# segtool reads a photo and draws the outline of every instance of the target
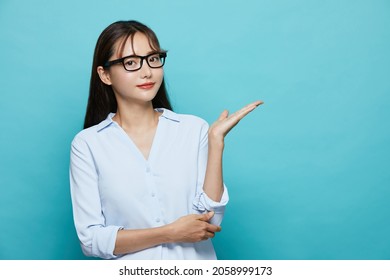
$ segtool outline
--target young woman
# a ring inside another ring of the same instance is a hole
[[[173,113],[164,85],[163,67],[167,53],[160,47],[157,37],[151,29],[137,21],[119,21],[108,26],[99,37],[94,54],[89,98],[83,131],[77,134],[72,143],[70,169],[70,181],[75,225],[83,252],[87,255],[108,259],[215,259],[216,255],[210,239],[221,230],[220,225],[228,198],[228,194],[222,178],[222,156],[225,136],[243,117],[263,102],[259,101],[250,104],[239,111],[229,116],[227,111],[223,112],[215,123],[209,127],[205,121],[195,116]]]

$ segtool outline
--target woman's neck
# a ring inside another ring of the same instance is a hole
[[[160,114],[154,110],[151,102],[143,105],[135,104],[127,105],[125,106],[118,104],[118,108],[116,113],[113,119],[116,122],[126,131],[140,132],[151,129],[156,127],[158,123],[158,118]]]

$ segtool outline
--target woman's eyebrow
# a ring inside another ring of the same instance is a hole
[[[153,53],[158,53],[158,51],[156,50],[152,50],[148,52],[147,51],[146,55],[155,54]]]
[[[158,53],[158,51],[156,50],[152,50],[148,52],[147,52],[145,56],[156,53]],[[141,55],[133,53],[133,54],[127,56],[125,57],[136,56],[141,56]]]

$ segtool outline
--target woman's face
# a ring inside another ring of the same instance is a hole
[[[141,69],[131,72],[125,70],[122,63],[114,64],[105,70],[100,67],[98,69],[99,74],[103,82],[112,86],[118,102],[124,101],[127,102],[141,103],[150,102],[156,95],[162,83],[163,77],[163,68],[150,68],[147,62],[144,59]],[[122,54],[119,53],[120,42],[116,43],[114,55],[110,59],[110,61],[123,57],[132,55],[145,56],[157,52],[150,47],[148,38],[143,34],[138,32],[134,34],[133,45],[130,37],[125,43]]]

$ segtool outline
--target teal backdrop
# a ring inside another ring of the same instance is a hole
[[[73,225],[68,174],[70,143],[76,133],[81,130],[87,101],[93,49],[100,32],[109,24],[118,20],[136,19],[147,24],[157,33],[163,47],[169,51],[165,70],[168,87],[175,112],[195,114],[212,123],[224,108],[234,111],[254,100],[261,99],[266,103],[249,115],[227,136],[224,160],[224,176],[231,198],[223,224],[223,229],[214,240],[219,259],[390,259],[390,2],[386,0],[304,0],[156,1],[110,1],[48,0],[22,1],[0,0],[0,60],[1,64],[0,139],[0,259],[86,259],[81,252]]]

